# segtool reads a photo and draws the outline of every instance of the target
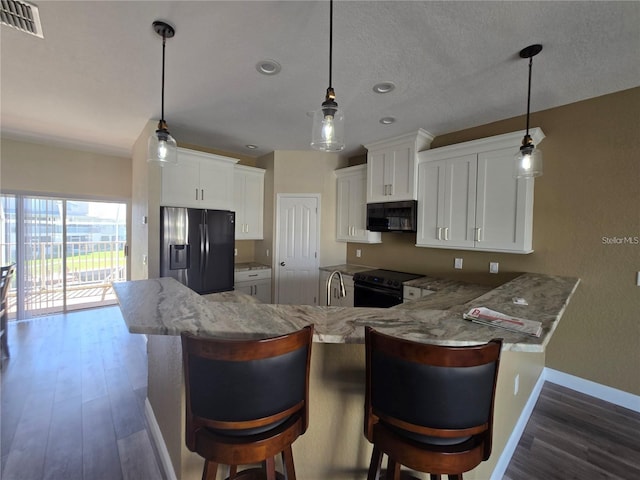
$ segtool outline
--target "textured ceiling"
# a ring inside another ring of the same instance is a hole
[[[275,150],[309,150],[311,122],[308,112],[319,108],[328,84],[328,35],[329,9],[327,1],[231,1],[227,2],[147,1],[39,1],[44,40],[1,26],[1,126],[3,134],[78,146],[128,156],[133,143],[150,119],[159,119],[162,42],[150,26],[155,19],[163,19],[176,27],[176,37],[167,40],[165,115],[170,131],[178,141],[249,155],[259,155]],[[533,61],[532,112],[550,108],[640,85],[640,2],[500,2],[336,1],[334,5],[334,61],[333,82],[338,102],[345,112],[346,155],[361,153],[363,144],[423,128],[436,135],[523,114],[526,109],[527,61],[517,57],[520,49],[532,43],[542,43],[545,49]],[[283,69],[277,76],[259,75],[254,65],[262,59],[275,59]],[[381,81],[395,82],[396,90],[383,96],[372,92],[373,85]],[[396,124],[385,126],[378,122],[384,115],[398,118]],[[245,144],[256,144],[259,150],[247,150]]]

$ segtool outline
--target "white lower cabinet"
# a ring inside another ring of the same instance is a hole
[[[329,290],[330,300],[330,306],[353,307],[354,305],[354,285],[352,275],[342,275],[346,293],[346,297],[340,297],[340,289],[339,278],[336,274],[333,279]],[[327,306],[327,282],[331,272],[321,270],[320,275],[319,292],[322,306]]]
[[[428,289],[423,289],[419,287],[403,285],[403,301],[405,302],[419,299],[432,294],[436,292]]]
[[[254,270],[240,271],[234,273],[234,288],[238,291],[257,298],[260,302],[269,304],[272,303],[271,296],[271,269],[258,269]]]
[[[513,177],[513,161],[524,132],[513,133],[421,152],[418,155],[418,227],[416,246],[517,253],[532,253],[533,199],[534,179],[517,179]],[[538,128],[530,131],[536,145],[545,137],[542,131]]]
[[[337,178],[337,227],[336,240],[342,242],[365,243],[381,243],[381,233],[368,231],[366,227],[366,195],[367,165],[358,165],[341,169],[335,171]]]

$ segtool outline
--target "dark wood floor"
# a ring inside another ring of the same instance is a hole
[[[1,463],[3,480],[20,480],[59,479],[152,480],[164,478],[151,442],[144,414],[144,402],[146,395],[146,346],[143,336],[129,334],[117,306],[46,317],[12,325],[9,329],[10,360],[3,362],[1,388]]]
[[[9,326],[11,359],[3,364],[1,384],[1,480],[121,480],[164,480],[160,464],[151,440],[143,409],[146,392],[146,362],[145,345],[143,336],[128,334],[117,306],[48,317]],[[603,479],[640,479],[640,414],[616,406],[547,382],[506,473],[506,480]],[[304,480],[304,472],[298,472],[299,479]]]
[[[506,480],[553,479],[619,479],[623,480],[640,479],[640,414],[635,412],[554,384],[546,382],[536,405],[505,474]]]

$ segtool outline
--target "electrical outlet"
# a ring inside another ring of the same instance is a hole
[[[514,395],[515,397],[518,393],[519,389],[519,374],[516,374],[515,378],[514,379]]]
[[[143,254],[142,259],[142,263],[143,265],[147,265],[148,260],[148,256],[145,254]]]
[[[638,273],[637,271],[636,284],[638,286],[640,286],[640,270]]]
[[[266,249],[266,257],[269,257],[270,252],[269,249]]]
[[[356,249],[356,256],[357,258],[361,258],[361,249]]]
[[[234,248],[234,256],[237,256],[238,255],[238,251],[237,248]]]
[[[455,258],[454,263],[454,268],[457,269],[462,269],[463,265],[463,259],[461,258]]]
[[[495,274],[497,274],[499,271],[499,263],[497,262],[490,262],[489,267],[489,272]]]

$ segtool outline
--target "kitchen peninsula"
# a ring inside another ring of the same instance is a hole
[[[427,297],[389,309],[276,305],[257,304],[254,298],[234,292],[200,296],[170,278],[144,280],[114,284],[124,318],[131,333],[148,334],[148,392],[146,409],[166,469],[169,465],[178,479],[200,479],[203,464],[201,458],[186,449],[184,442],[184,406],[180,338],[180,331],[238,338],[256,338],[287,333],[310,323],[316,325],[311,370],[310,429],[293,446],[298,476],[304,480],[365,479],[371,448],[363,435],[364,349],[364,325],[370,325],[387,333],[419,341],[453,345],[465,345],[481,343],[495,337],[504,338],[504,344],[496,397],[496,417],[494,423],[494,445],[492,458],[465,476],[468,480],[489,478],[544,366],[544,351],[578,283],[579,279],[535,274],[523,274],[509,282],[469,300],[469,285],[453,284]],[[475,324],[462,319],[463,311],[480,306],[542,322],[544,333],[538,338]],[[513,296],[526,298],[528,305],[513,305]]]

